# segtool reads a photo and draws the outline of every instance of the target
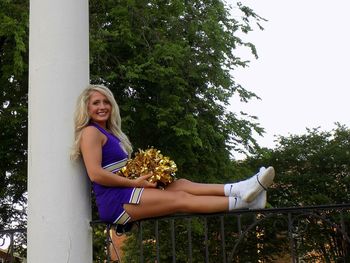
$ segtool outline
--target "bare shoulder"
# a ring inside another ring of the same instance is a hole
[[[98,134],[100,133],[98,129],[96,127],[92,126],[87,126],[83,128],[82,131],[83,134]]]
[[[80,149],[84,160],[85,166],[90,167],[92,166],[90,165],[95,165],[100,162],[101,156],[101,149],[103,142],[103,136],[101,132],[96,128],[91,126],[88,126],[83,128],[81,132]]]
[[[82,129],[82,133],[81,135],[83,140],[89,139],[94,140],[102,140],[103,138],[103,136],[101,132],[95,127],[91,126],[87,126]]]

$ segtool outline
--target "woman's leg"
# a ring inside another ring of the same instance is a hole
[[[131,218],[132,221],[153,217],[163,216],[178,213],[211,213],[229,211],[236,209],[248,208],[253,209],[263,209],[266,205],[266,191],[261,192],[255,200],[249,203],[246,202],[238,197],[212,196],[196,196],[183,191],[165,191],[157,189],[145,188],[139,204],[124,204],[124,208]]]
[[[266,170],[263,166],[258,173],[245,180],[239,182],[228,184],[205,184],[192,182],[188,180],[184,179],[180,179],[175,181],[166,187],[165,191],[184,191],[191,194],[196,195],[226,196],[233,196],[242,198],[246,202],[251,202],[264,190],[266,191],[269,186],[273,183],[275,172],[273,167],[268,167]]]
[[[220,196],[224,196],[224,185],[222,184],[211,184],[197,183],[190,181],[186,179],[179,179],[173,182],[164,189],[167,191],[182,191],[195,195],[203,195]]]
[[[228,211],[229,205],[229,198],[222,196],[202,196],[204,195],[197,196],[184,191],[167,191],[157,189],[145,188],[139,204],[136,205],[132,204],[124,204],[125,211],[129,214],[133,221],[145,218],[161,216],[177,213],[210,213]]]

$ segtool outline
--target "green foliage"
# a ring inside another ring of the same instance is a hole
[[[322,131],[318,128],[307,130],[307,134],[301,135],[292,135],[288,137],[280,137],[276,148],[272,150],[266,149],[257,155],[247,160],[245,164],[251,167],[267,164],[275,166],[277,174],[276,180],[273,191],[271,191],[270,201],[273,206],[299,206],[343,203],[347,203],[350,198],[350,175],[350,130],[343,125],[337,124],[336,128],[331,131]]]
[[[273,165],[277,171],[275,183],[268,195],[270,205],[274,207],[303,206],[349,203],[350,197],[350,150],[350,129],[337,123],[336,128],[331,131],[322,131],[318,128],[307,130],[307,134],[301,135],[291,135],[287,137],[279,137],[277,148],[272,150],[266,149],[242,163],[240,169],[249,169],[262,165]],[[316,216],[315,215],[298,219],[298,226],[303,232],[295,238],[299,255],[304,257],[307,262],[311,261],[334,262],[346,254],[346,248],[343,238],[327,220],[331,222],[340,222],[340,215],[330,211],[326,211]],[[350,226],[350,215],[343,215],[344,225],[346,229]]]
[[[94,239],[93,246],[93,262],[104,262],[104,261],[106,257],[106,249],[107,234],[106,225],[104,224],[98,224],[93,226],[93,241]]]
[[[281,233],[276,228],[275,222],[276,218],[270,218],[262,224],[254,224],[260,219],[258,214],[256,219],[254,214],[232,215],[226,214],[223,218],[223,223],[225,234],[223,239],[221,232],[221,218],[217,215],[207,217],[193,216],[187,218],[161,219],[157,221],[153,220],[142,221],[142,254],[144,262],[154,262],[157,258],[157,248],[161,262],[173,262],[173,252],[175,251],[176,262],[188,262],[191,257],[193,262],[205,262],[207,254],[209,262],[224,262],[223,257],[223,243],[225,243],[225,256],[227,261],[233,253],[233,262],[256,262],[260,259],[269,262],[289,251],[289,244],[287,236],[277,238],[277,233]],[[140,244],[141,246],[139,229],[135,229],[127,239],[127,243],[124,247],[124,253],[123,262],[140,262],[141,257]],[[241,232],[249,228],[252,228],[248,232],[241,237]],[[284,230],[288,227],[285,224]],[[273,228],[275,231],[268,231]],[[191,248],[191,255],[188,249]],[[173,239],[176,243],[171,243]],[[156,234],[158,231],[158,240]]]
[[[153,146],[175,159],[179,167],[179,176],[207,182],[227,181],[227,176],[231,174],[230,153],[239,143],[251,150],[257,145],[252,136],[253,131],[263,132],[253,117],[233,114],[226,110],[229,98],[236,93],[245,101],[256,96],[235,82],[231,74],[236,67],[247,66],[247,62],[234,55],[235,48],[240,45],[247,46],[256,55],[255,47],[236,36],[238,32],[249,32],[251,21],[261,21],[260,17],[251,10],[239,4],[238,9],[243,11],[242,22],[229,17],[228,10],[221,1],[132,1],[128,0],[112,1],[92,1],[90,2],[91,60],[91,82],[104,83],[113,90],[120,104],[125,130],[133,142],[135,149]],[[0,193],[1,213],[0,226],[15,220],[25,221],[24,208],[19,208],[26,204],[27,135],[28,65],[28,21],[29,1],[1,1],[0,6],[0,150]],[[14,202],[20,205],[14,207]]]
[[[193,262],[205,262],[205,241],[204,237],[205,233],[205,223],[209,228],[207,244],[209,249],[210,261],[215,262],[222,257],[220,249],[221,241],[218,230],[220,225],[218,218],[210,218],[192,217],[194,218],[174,219],[168,219],[156,221],[152,220],[142,222],[142,229],[143,233],[142,237],[143,253],[142,253],[145,262],[154,262],[157,258],[157,248],[159,251],[160,262],[173,262],[173,249],[176,253],[176,262],[188,262],[189,256],[189,247],[191,247],[191,254]],[[140,237],[137,231],[138,229],[135,230],[129,237],[124,250],[125,254],[123,262],[140,262],[141,253],[139,249],[140,245]],[[158,249],[156,239],[157,240],[156,232],[157,222],[158,223]],[[175,244],[171,243],[174,238]],[[191,233],[191,238],[189,239],[189,233]]]
[[[130,137],[136,148],[157,147],[176,161],[179,167],[179,176],[205,182],[227,181],[233,170],[230,161],[230,151],[236,149],[240,144],[250,150],[257,146],[252,136],[253,131],[261,134],[262,130],[252,116],[227,112],[226,107],[231,96],[238,93],[243,102],[257,96],[235,82],[231,74],[235,68],[248,66],[248,62],[236,56],[233,51],[239,46],[246,46],[256,55],[255,46],[236,36],[240,32],[246,33],[252,30],[250,22],[263,20],[250,9],[239,4],[238,9],[242,11],[241,21],[229,17],[229,11],[221,1],[154,1],[110,0],[100,1],[90,0],[90,11],[91,81],[105,84],[113,90],[120,104],[123,120],[124,129]],[[4,228],[15,222],[20,225],[26,223],[27,148],[28,56],[29,1],[5,0],[0,2],[0,179],[0,227]],[[95,258],[101,258],[101,242],[97,242]],[[201,233],[203,227],[193,222],[195,232]],[[95,234],[102,238],[103,232],[98,229]]]
[[[1,1],[0,4],[0,128],[0,216],[0,229],[15,220],[18,224],[24,224],[26,217],[24,208],[26,201],[25,190],[26,192],[27,160],[27,101],[28,71],[28,17],[29,1]]]
[[[178,176],[204,182],[215,182],[232,180],[233,168],[229,160],[230,151],[237,148],[237,144],[253,148],[257,146],[252,136],[252,130],[261,133],[262,129],[255,123],[255,119],[249,116],[243,120],[236,114],[227,112],[225,108],[231,95],[237,93],[244,102],[256,96],[233,81],[230,70],[248,63],[233,55],[235,48],[240,45],[246,45],[256,52],[253,45],[243,42],[237,35],[240,30],[247,29],[246,21],[242,23],[228,17],[227,11],[221,1],[173,1],[169,3],[158,1],[130,1],[104,2],[90,1],[92,12],[90,22],[94,25],[91,31],[91,42],[92,50],[97,47],[96,51],[91,54],[91,72],[93,81],[98,83],[102,82],[109,86],[114,92],[121,108],[124,129],[130,137],[135,148],[145,148],[152,145],[176,160],[179,168]],[[203,236],[203,226],[198,222],[193,222],[193,256],[196,262],[204,262],[202,240]],[[154,225],[145,226],[144,249],[146,261],[155,258],[155,244],[151,233]],[[138,262],[139,256],[137,236],[133,235],[127,241],[125,262]],[[161,231],[161,261],[167,262],[172,261],[169,240],[169,229]],[[186,242],[181,235],[176,235],[177,249],[177,261],[186,262]],[[175,233],[183,233],[186,229],[186,224],[178,224]],[[247,12],[251,17],[256,15],[252,12]]]
[[[258,147],[253,137],[254,132],[260,134],[264,131],[259,126],[255,117],[246,114],[228,112],[226,108],[231,97],[235,94],[246,102],[257,96],[236,83],[232,74],[237,67],[246,67],[249,63],[236,56],[235,51],[239,46],[246,46],[257,56],[254,45],[243,40],[239,36],[252,30],[252,23],[263,20],[250,9],[238,3],[236,8],[242,12],[233,19],[222,1],[215,0],[201,1],[156,1],[133,1],[129,0],[107,1],[90,0],[90,10],[91,82],[96,83],[103,83],[113,90],[119,104],[123,121],[123,129],[128,135],[135,149],[153,146],[172,158],[177,164],[179,169],[176,176],[200,182],[225,182],[233,180],[234,169],[230,157],[230,152],[241,149],[251,151]],[[137,237],[131,235],[127,249],[126,262],[138,262]],[[151,237],[145,237],[145,258],[154,258],[155,247]],[[201,244],[203,228],[199,223],[193,222],[194,239],[193,244]],[[168,238],[162,238],[162,245],[161,261],[170,262]],[[203,246],[193,248],[193,253],[198,262],[203,262]],[[185,262],[186,254],[178,252],[177,260]],[[176,231],[182,232],[187,230],[181,223]],[[185,244],[182,239],[178,244]]]
[[[236,93],[244,101],[257,96],[235,82],[231,71],[238,67],[245,67],[248,63],[235,55],[234,51],[239,45],[247,46],[256,54],[254,46],[238,37],[238,33],[251,31],[249,19],[262,20],[252,10],[238,4],[244,18],[240,21],[229,17],[229,11],[222,1],[129,1],[125,0],[113,1],[94,1],[90,2],[91,77],[93,82],[106,84],[112,89],[119,103],[123,120],[123,128],[129,136],[135,148],[145,148],[152,146],[161,149],[164,154],[171,156],[179,166],[179,177],[205,182],[227,181],[228,176],[231,172],[230,159],[230,152],[242,146],[249,150],[258,147],[252,135],[254,131],[261,135],[263,131],[252,116],[231,113],[227,111],[228,99]]]

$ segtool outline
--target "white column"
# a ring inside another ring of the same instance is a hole
[[[80,163],[76,164],[70,161],[70,151],[73,140],[73,116],[76,100],[81,91],[86,87],[89,81],[88,0],[30,0],[29,74],[29,123],[28,176],[28,263],[59,263],[63,262],[84,263],[92,262],[92,244],[91,231],[89,225],[91,211],[90,204],[89,183]]]

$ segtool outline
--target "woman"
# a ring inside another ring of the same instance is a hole
[[[272,167],[260,169],[258,173],[245,181],[229,184],[202,184],[183,179],[178,179],[162,190],[156,188],[156,183],[151,183],[146,180],[153,175],[149,173],[133,180],[114,174],[125,165],[132,152],[132,146],[126,135],[121,131],[121,120],[118,106],[111,91],[106,87],[99,85],[90,85],[83,91],[78,100],[75,116],[75,143],[72,155],[73,159],[77,159],[82,156],[88,175],[92,183],[100,218],[104,221],[112,223],[121,224],[146,218],[166,215],[179,212],[188,213],[210,213],[228,211],[241,208],[250,208],[255,209],[264,208],[266,204],[266,188],[272,184],[275,175]]]

